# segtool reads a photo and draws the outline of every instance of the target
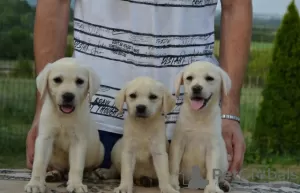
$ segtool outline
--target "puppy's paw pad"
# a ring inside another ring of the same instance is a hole
[[[179,193],[179,191],[175,189],[170,185],[166,186],[168,187],[160,188],[161,189],[161,193]]]
[[[125,186],[120,186],[114,189],[114,193],[133,193],[132,188],[133,187]]]
[[[99,178],[102,179],[107,180],[112,178],[111,175],[111,170],[109,169],[104,168],[100,168],[94,171]]]
[[[78,193],[88,193],[88,189],[87,186],[81,183],[72,183],[68,182],[67,188],[66,188],[68,192],[73,193],[73,192]]]
[[[45,183],[44,183],[37,181],[31,181],[24,187],[24,191],[28,193],[42,193],[46,192],[46,187]]]
[[[220,189],[217,185],[207,185],[205,189],[204,188],[204,193],[224,193],[224,191]]]

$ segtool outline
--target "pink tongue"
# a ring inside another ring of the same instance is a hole
[[[204,104],[204,100],[191,100],[191,106],[193,110],[199,110]]]
[[[73,107],[61,107],[62,111],[66,113],[69,113],[73,111]]]

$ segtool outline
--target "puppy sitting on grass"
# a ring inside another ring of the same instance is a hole
[[[128,114],[124,122],[124,132],[123,136],[115,145],[112,151],[112,167],[108,170],[103,169],[102,174],[105,179],[117,178],[117,177],[121,176],[121,185],[114,190],[115,193],[133,193],[133,179],[138,180],[144,177],[151,179],[158,179],[159,187],[162,193],[179,193],[169,184],[169,173],[168,156],[167,152],[168,148],[168,144],[165,127],[165,118],[162,113],[165,115],[171,111],[175,106],[175,97],[173,97],[161,83],[147,77],[138,77],[130,82],[121,90],[119,92],[115,99],[116,106],[121,113],[123,110],[123,103],[126,102]]]
[[[221,110],[219,105],[222,91],[227,95],[231,87],[231,81],[226,72],[219,67],[207,62],[194,62],[185,68],[183,72],[179,76],[176,82],[176,95],[179,95],[180,87],[182,83],[184,86],[184,100],[176,126],[171,143],[169,155],[170,163],[171,182],[174,188],[179,190],[179,182],[191,179],[193,167],[197,166],[200,170],[203,179],[208,180],[208,184],[204,190],[204,193],[223,193],[219,186],[220,176],[225,177],[228,167],[227,152],[221,129]],[[224,189],[230,189],[227,183]],[[185,181],[184,183],[189,183]]]
[[[62,171],[69,170],[67,188],[68,192],[88,192],[87,186],[82,183],[82,178],[84,169],[92,169],[98,167],[103,160],[104,154],[104,149],[103,145],[100,141],[96,126],[90,118],[90,113],[89,102],[100,86],[100,81],[98,77],[92,70],[81,65],[73,58],[63,58],[46,66],[36,79],[37,88],[41,95],[44,102],[42,108],[40,116],[38,134],[35,145],[35,150],[33,167],[31,180],[25,187],[25,192],[31,193],[46,192],[46,187],[45,182],[47,165],[49,165],[58,171]]]

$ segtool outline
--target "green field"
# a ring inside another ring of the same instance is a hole
[[[251,42],[251,50],[263,50],[272,49],[273,47],[273,43],[259,42]],[[219,53],[218,52],[220,45],[220,44],[219,40],[216,40],[215,43],[215,47],[214,45],[215,51],[215,53]]]

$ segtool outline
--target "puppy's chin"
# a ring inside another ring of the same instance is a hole
[[[59,109],[62,113],[66,114],[70,114],[74,112],[75,110],[75,106],[71,104],[61,104],[60,106],[59,104]]]
[[[198,111],[199,111],[205,108],[210,100],[213,94],[212,93],[209,97],[205,98],[201,96],[196,96],[192,95],[190,98],[190,103],[191,109]]]

